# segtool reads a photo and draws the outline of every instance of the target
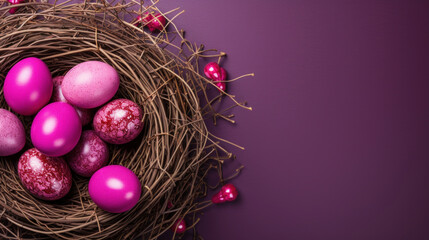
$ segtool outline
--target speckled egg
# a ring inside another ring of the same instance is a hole
[[[51,157],[45,155],[36,149],[33,148],[26,151],[20,158],[18,164],[18,173],[24,188],[30,192],[34,196],[40,199],[47,200],[56,200],[65,196],[70,190],[72,183],[72,178],[70,170],[63,158]]]
[[[87,130],[83,132],[81,137],[76,147],[66,156],[66,160],[72,170],[79,175],[86,177],[90,177],[99,169],[107,164],[109,157],[109,151],[106,143],[101,140],[92,130]]]
[[[4,83],[4,96],[7,103],[11,108],[14,111],[19,114],[28,116],[37,113],[42,107],[48,103],[52,93],[53,87],[51,74],[46,64],[38,58],[31,57],[20,60],[12,67],[7,74]]]
[[[101,106],[112,98],[119,88],[119,76],[116,70],[111,66],[103,62],[97,61],[87,61],[79,64],[72,68],[65,76],[62,85],[62,92],[69,103],[80,108],[93,108]]]
[[[122,144],[130,142],[139,135],[143,128],[143,121],[142,123],[143,111],[137,104],[130,100],[126,99],[116,99],[107,104],[97,111],[94,118],[93,125],[98,136],[108,143],[117,144]]]
[[[63,102],[68,103],[68,102],[65,98],[62,92],[61,84],[62,84],[64,77],[62,76],[58,76],[53,78],[53,84],[54,86],[52,95],[50,103],[51,102]],[[78,114],[82,123],[82,125],[86,125],[91,122],[93,118],[94,112],[92,109],[86,109],[73,106]]]
[[[4,109],[0,109],[0,156],[8,156],[17,153],[24,147],[26,139],[25,135],[25,131],[23,125],[16,115]]]

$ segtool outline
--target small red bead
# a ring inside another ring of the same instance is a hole
[[[171,229],[172,231],[177,233],[180,234],[185,232],[186,230],[186,224],[184,220],[185,219],[178,219],[173,225]]]
[[[204,69],[204,72],[207,77],[213,80],[218,79],[220,79],[221,75],[221,69],[217,63],[215,62],[211,62],[207,64]]]
[[[25,0],[8,0],[9,3],[14,4],[19,4],[25,2]]]
[[[144,14],[140,19],[142,23],[146,24],[152,20],[154,18],[152,14],[148,13],[144,13]]]
[[[220,83],[216,83],[216,86],[220,89],[225,92],[226,90],[226,83],[224,82],[218,82]]]
[[[204,71],[205,75],[209,78],[213,80],[218,87],[223,91],[227,90],[226,89],[226,83],[222,81],[225,81],[227,77],[227,73],[225,69],[220,67],[216,62],[210,62],[205,66]]]
[[[165,26],[167,21],[165,17],[159,13],[158,13],[154,15],[149,13],[145,13],[141,16],[138,16],[135,21],[135,26],[139,26],[141,24],[145,24],[151,32],[163,30]]]
[[[232,184],[226,184],[221,188],[220,192],[219,192],[212,197],[212,202],[216,204],[233,201],[237,198],[238,194],[238,192],[234,185]]]
[[[23,3],[26,1],[24,0],[8,0],[9,3],[13,5]],[[19,9],[18,7],[14,7],[14,8],[9,9],[9,13],[13,14]]]
[[[137,16],[135,21],[134,22],[134,26],[138,26],[142,23],[142,19],[141,16]]]
[[[226,80],[227,76],[227,73],[225,69],[221,67],[220,70],[220,78],[218,79],[214,79],[214,81],[222,81]]]
[[[166,25],[166,18],[159,13],[157,13],[153,18],[151,22],[147,23],[149,24],[147,25],[150,31],[153,32],[157,30],[159,31],[163,30],[165,25]]]
[[[137,17],[135,21],[135,26],[139,26],[141,24],[146,24],[152,20],[153,19],[153,15],[147,12],[141,15],[137,16]]]

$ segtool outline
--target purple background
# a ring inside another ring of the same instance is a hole
[[[235,109],[237,124],[223,123],[213,131],[218,135],[247,147],[245,151],[235,150],[238,162],[247,166],[241,176],[234,181],[241,193],[239,202],[208,208],[197,227],[206,240],[229,239],[327,239],[331,240],[374,239],[429,239],[429,80],[429,1],[389,0],[276,0],[268,1],[246,0],[185,0],[181,1],[163,0],[159,5],[163,11],[179,7],[187,11],[175,22],[182,28],[187,30],[187,37],[210,48],[218,48],[230,54],[223,65],[233,78],[245,73],[253,72],[257,75],[229,85],[229,92],[244,100],[248,100],[254,111]]]

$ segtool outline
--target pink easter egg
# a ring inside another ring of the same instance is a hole
[[[116,70],[111,66],[103,62],[97,61],[88,61],[79,64],[72,68],[65,76],[62,85],[62,92],[69,103],[80,108],[93,108],[101,106],[112,98],[119,88],[119,76]]]
[[[96,135],[94,131],[90,130],[87,130],[83,132],[81,137],[77,145],[66,157],[67,162],[72,170],[79,175],[86,177],[90,177],[99,169],[107,164],[109,157],[109,151],[106,143],[105,143]]]
[[[19,152],[24,146],[26,141],[25,130],[23,125],[16,115],[4,109],[0,109],[0,156],[7,156],[15,154]]]
[[[26,58],[16,63],[9,71],[6,76],[4,83],[4,96],[7,103],[11,108],[14,111],[19,114],[28,116],[35,114],[44,106],[48,103],[52,93],[53,85],[50,71],[46,64],[38,58],[30,57],[31,58]]]
[[[58,76],[53,78],[53,84],[54,86],[52,95],[50,103],[51,102],[63,102],[68,103],[68,102],[65,98],[62,92],[61,85],[63,81],[64,77],[62,76]],[[80,118],[81,122],[83,126],[88,124],[88,123],[92,122],[93,116],[93,110],[91,109],[86,109],[73,106],[78,114]]]
[[[139,179],[132,171],[125,167],[118,165],[110,165],[102,168],[93,174],[89,182],[88,188],[89,194],[91,198],[97,206],[106,211],[113,213],[120,213],[128,211],[136,205],[140,198],[141,192],[141,185]]]
[[[139,105],[128,99],[116,99],[107,104],[97,111],[95,115],[93,125],[96,132],[100,137],[100,138],[109,143],[116,144],[122,144],[130,142],[140,134],[143,128],[142,117],[143,119],[143,112]]]
[[[56,200],[65,196],[70,190],[72,183],[72,178],[70,170],[64,159],[56,157],[50,157],[42,153],[36,149],[33,148],[26,151],[20,158],[18,162],[18,174],[25,189],[31,193],[34,196],[40,199],[47,200]]]
[[[79,140],[82,130],[82,126],[78,115],[72,106],[68,103],[56,102],[49,104],[41,110],[39,112],[34,119],[31,128],[31,139],[33,144],[38,150],[47,155],[55,157],[64,155],[71,151],[75,147]]]

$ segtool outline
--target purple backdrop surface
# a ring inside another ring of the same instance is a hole
[[[253,71],[257,76],[230,84],[228,91],[248,101],[255,111],[234,110],[238,124],[234,126],[223,122],[214,133],[247,147],[245,151],[236,151],[238,161],[246,166],[242,175],[234,181],[241,193],[239,202],[211,208],[205,211],[198,228],[206,240],[225,239],[342,239],[429,239],[429,120],[429,24],[429,1],[369,0],[281,0],[275,1],[239,0],[195,0],[173,1],[161,1],[160,7],[164,10],[180,7],[187,12],[176,20],[179,27],[187,30],[187,37],[210,48],[218,48],[230,54],[223,65],[233,77]]]

